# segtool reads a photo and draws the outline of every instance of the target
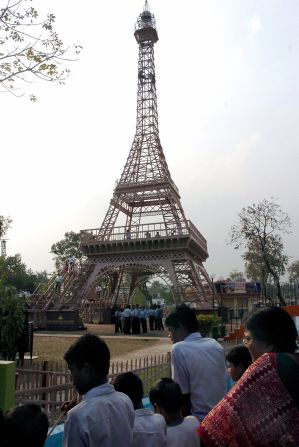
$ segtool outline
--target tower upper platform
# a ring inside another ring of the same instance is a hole
[[[154,43],[158,42],[158,36],[156,26],[155,18],[153,14],[149,10],[148,4],[147,0],[145,2],[145,3],[143,12],[139,15],[137,21],[135,25],[135,30],[134,35],[138,44],[140,44],[143,42],[150,41]]]

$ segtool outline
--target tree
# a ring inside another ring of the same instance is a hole
[[[27,269],[26,265],[22,261],[20,254],[15,254],[17,255],[5,257],[0,257],[0,280],[5,287],[14,287],[18,291],[22,290],[26,290],[33,293],[37,286],[39,282],[44,281],[46,273],[44,272],[40,272],[34,273],[31,269]]]
[[[256,261],[255,268],[259,265],[261,277],[269,275],[273,280],[277,288],[277,295],[282,305],[285,304],[281,291],[280,280],[280,275],[284,273],[287,265],[288,259],[284,252],[283,243],[279,232],[288,233],[290,226],[290,219],[287,213],[283,212],[276,200],[272,198],[271,201],[265,199],[259,203],[251,205],[246,208],[244,207],[239,214],[239,223],[231,227],[230,240],[236,250],[243,246],[246,250],[243,257],[247,266]]]
[[[12,219],[9,217],[5,217],[1,215],[0,218],[0,239],[4,238],[8,229],[10,228],[10,224],[12,223]]]
[[[154,298],[158,296],[165,301],[166,304],[172,304],[173,300],[171,291],[169,287],[164,283],[159,282],[161,281],[155,280],[149,285],[148,290],[152,298]]]
[[[0,282],[0,358],[7,360],[14,360],[17,352],[17,344],[24,328],[25,312],[25,303],[23,299],[18,296],[14,288],[10,287],[6,287]]]
[[[289,280],[290,282],[294,282],[299,281],[299,260],[294,260],[290,265],[288,269],[289,276]]]
[[[66,232],[63,239],[57,242],[51,246],[51,251],[55,256],[54,261],[55,259],[55,265],[58,270],[62,268],[66,261],[70,256],[74,256],[81,263],[83,255],[80,249],[80,233],[76,233],[72,231]]]
[[[234,269],[229,273],[229,277],[230,281],[237,282],[245,282],[246,280],[244,273],[236,270]]]
[[[32,0],[6,0],[6,5],[0,9],[0,79],[2,90],[10,92],[17,96],[22,95],[21,86],[29,82],[35,77],[47,81],[57,82],[63,84],[70,72],[69,68],[65,68],[65,62],[70,60],[81,51],[82,47],[78,45],[74,45],[74,55],[70,54],[70,48],[65,47],[58,34],[54,30],[53,26],[55,21],[55,16],[49,13],[46,18],[40,19],[38,12],[31,4]],[[36,97],[30,94],[30,99],[35,101]],[[67,54],[69,54],[69,58],[65,59]]]

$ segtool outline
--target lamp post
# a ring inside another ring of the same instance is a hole
[[[212,306],[213,312],[214,314],[215,304],[215,296],[214,283],[215,273],[211,273],[210,276],[212,284]]]

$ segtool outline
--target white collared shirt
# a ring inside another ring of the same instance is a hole
[[[184,340],[174,344],[172,348],[171,355],[172,379],[180,385],[183,394],[190,394],[190,398],[192,407],[192,414],[199,419],[203,419],[208,412],[223,398],[227,391],[227,370],[224,349],[216,340],[209,338],[203,338],[197,331],[188,335]]]
[[[133,432],[133,447],[166,447],[167,443],[166,438],[166,431],[167,429],[164,417],[159,414],[155,414],[149,409],[143,408],[135,410],[135,418]]]
[[[129,308],[125,308],[123,312],[124,319],[125,318],[130,318],[132,315],[132,313],[130,309]]]
[[[140,313],[140,318],[142,319],[146,319],[148,314],[148,311],[146,309],[142,309]]]
[[[193,416],[188,416],[184,418],[181,424],[176,425],[167,427],[167,445],[170,447],[200,447],[200,439],[197,433],[197,429],[199,426],[199,421]]]
[[[112,385],[107,383],[94,388],[87,392],[82,401],[75,407],[69,411],[67,417],[64,428],[63,447],[128,447],[132,446],[134,417],[134,411],[132,403],[128,396],[122,393],[116,391]]]

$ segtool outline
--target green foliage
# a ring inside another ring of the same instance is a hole
[[[5,217],[1,215],[0,216],[0,239],[1,239],[5,236],[7,231],[10,227],[11,222],[12,224],[12,219],[9,217]]]
[[[70,72],[69,68],[65,68],[65,61],[69,61],[80,53],[82,47],[78,45],[73,46],[72,55],[69,47],[65,47],[54,28],[55,16],[49,13],[45,18],[40,19],[38,11],[31,5],[32,0],[17,0],[13,2],[8,0],[5,7],[0,8],[0,82],[3,90],[10,92],[20,97],[19,86],[29,82],[35,77],[47,81],[57,82],[63,84]],[[30,94],[30,100],[36,101],[36,97]]]
[[[172,304],[173,302],[172,294],[169,286],[157,280],[154,280],[147,289],[152,298],[156,295],[160,295],[161,299],[164,299],[166,305],[167,304]]]
[[[14,360],[17,352],[17,342],[23,331],[25,316],[25,300],[19,297],[14,288],[4,286],[0,282],[0,358],[7,360]]]
[[[233,282],[245,282],[246,280],[246,278],[243,272],[240,272],[236,270],[232,270],[229,274],[229,280]]]
[[[292,262],[288,268],[289,277],[289,281],[292,282],[294,282],[299,281],[299,260],[296,260]]]
[[[20,253],[15,255],[6,257],[0,256],[0,280],[4,286],[9,287],[13,287],[17,290],[26,290],[32,293],[36,288],[39,283],[47,281],[47,272],[41,272],[33,273],[32,270],[28,269],[22,261]]]
[[[279,232],[289,233],[290,219],[288,215],[282,211],[279,205],[274,198],[270,201],[264,200],[256,204],[243,208],[239,215],[239,223],[231,228],[230,240],[236,250],[243,246],[247,249],[243,255],[245,262],[247,276],[252,279],[261,281],[262,283],[267,282],[268,278],[272,278],[276,285],[277,289],[277,295],[281,303],[285,304],[281,293],[280,276],[285,273],[288,258],[284,253],[283,243]]]
[[[55,259],[55,265],[58,270],[62,268],[66,261],[70,256],[75,256],[75,258],[81,262],[83,257],[82,253],[80,249],[80,233],[76,233],[72,231],[66,232],[63,239],[57,242],[51,246],[51,251],[55,256],[54,261]]]
[[[218,326],[218,325],[220,321],[219,317],[218,317],[214,315],[205,315],[201,314],[197,316],[197,318],[199,325],[199,331],[201,335],[205,337],[210,335],[212,331],[212,328]]]

